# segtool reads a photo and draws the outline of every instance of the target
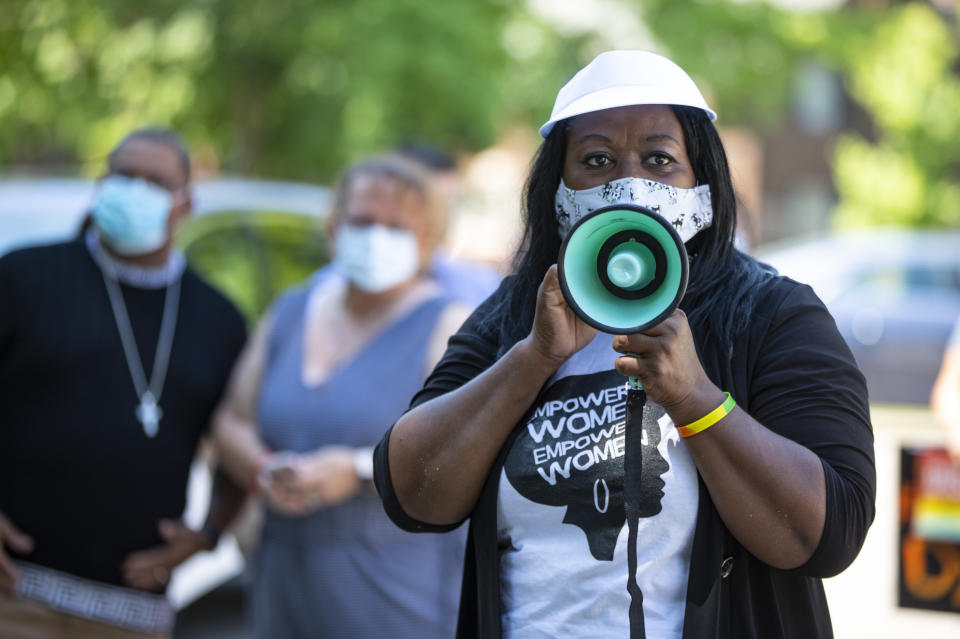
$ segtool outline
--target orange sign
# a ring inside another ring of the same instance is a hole
[[[944,449],[901,449],[901,471],[899,605],[907,607],[960,612],[960,464],[952,463]]]

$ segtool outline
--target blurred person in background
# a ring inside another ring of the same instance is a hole
[[[448,350],[412,403],[375,449],[375,482],[390,517],[407,531],[439,532],[470,523],[458,632],[460,637],[802,638],[833,637],[822,579],[844,570],[856,558],[874,516],[876,473],[865,380],[824,305],[809,287],[781,277],[735,248],[736,204],[725,153],[713,121],[716,117],[689,76],[667,58],[645,51],[611,51],[599,55],[560,90],[526,186],[524,240],[514,270],[450,340]],[[574,226],[602,206],[635,204],[656,210],[686,244],[690,279],[680,306],[649,330],[628,335],[601,333],[576,314],[562,291],[556,265],[563,241]],[[625,376],[638,377],[647,396],[641,424],[626,423]]]
[[[243,319],[233,305],[194,273],[172,246],[173,231],[190,214],[189,155],[180,140],[167,129],[143,129],[129,134],[109,155],[106,175],[98,181],[88,223],[74,241],[19,250],[0,258],[0,539],[0,635],[6,639],[29,637],[59,638],[170,637],[174,613],[163,594],[172,569],[199,550],[210,549],[243,500],[243,489],[217,475],[211,509],[203,530],[191,530],[181,522],[190,467],[246,336]]]
[[[946,437],[946,446],[955,462],[960,463],[960,318],[958,318],[947,345],[939,371],[932,391],[930,403],[936,420],[944,430]]]
[[[480,262],[456,256],[440,245],[435,252],[430,264],[429,273],[452,298],[474,308],[495,291],[502,277],[495,268]],[[433,186],[442,210],[440,238],[445,237],[451,221],[454,217],[461,196],[462,182],[455,158],[441,149],[425,142],[409,141],[396,145],[395,152],[420,163],[430,171]]]
[[[264,639],[331,637],[450,637],[454,632],[464,546],[464,532],[451,536],[415,536],[397,529],[387,518],[372,483],[372,447],[404,409],[442,353],[448,336],[461,324],[469,309],[449,300],[437,283],[425,275],[441,226],[428,175],[419,165],[399,157],[383,156],[349,168],[338,185],[330,225],[335,264],[346,278],[318,276],[274,303],[239,360],[226,397],[215,419],[216,442],[227,468],[265,498],[267,510],[253,564],[251,617],[255,636]]]
[[[476,307],[496,289],[501,279],[500,273],[490,265],[474,260],[453,255],[442,245],[461,196],[461,179],[455,158],[443,150],[429,143],[420,141],[405,141],[394,147],[391,153],[416,163],[427,171],[437,208],[436,248],[426,267],[425,275],[434,280],[451,300],[462,303],[471,309]],[[319,270],[315,276],[316,280],[333,274],[343,278],[346,274],[334,263]]]

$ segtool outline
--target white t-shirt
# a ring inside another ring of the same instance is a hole
[[[619,354],[611,349],[612,335],[601,334],[563,365],[548,382],[506,458],[499,485],[498,518],[502,628],[505,638],[588,637],[630,637],[627,550],[628,531],[623,504],[624,437],[626,410],[625,378],[612,368]],[[644,621],[647,639],[677,639],[681,637],[691,550],[698,505],[698,486],[695,465],[663,408],[648,402],[644,417],[637,581],[643,594]]]

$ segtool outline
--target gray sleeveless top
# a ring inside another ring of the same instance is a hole
[[[268,511],[254,568],[252,618],[257,636],[275,639],[306,637],[452,637],[455,629],[466,530],[442,535],[418,535],[400,531],[386,516],[379,498],[371,488],[360,495],[345,503],[317,511],[305,517],[288,517]],[[276,451],[309,452],[325,445],[374,446],[405,409],[424,381],[427,345],[447,301],[440,297],[427,300],[385,329],[317,388],[305,387],[301,380],[304,319],[309,286],[286,295],[274,306],[273,321],[258,407],[260,434],[267,446]]]

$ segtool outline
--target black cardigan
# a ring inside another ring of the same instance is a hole
[[[691,558],[683,631],[684,639],[727,638],[731,639],[832,638],[832,629],[821,578],[841,573],[855,558],[873,520],[876,483],[872,434],[865,383],[831,316],[810,288],[783,277],[773,277],[763,284],[747,331],[735,338],[731,357],[715,345],[695,338],[703,366],[713,383],[730,392],[740,406],[768,428],[811,449],[822,461],[826,483],[826,518],[819,546],[805,565],[788,571],[773,568],[751,555],[724,526],[703,481],[699,480],[699,508]],[[504,461],[521,423],[504,445],[471,515],[457,637],[497,638],[501,636],[497,528],[498,485]],[[497,304],[502,288],[477,311],[451,339],[445,355],[412,403],[411,408],[461,386],[494,363],[500,344],[498,336],[484,331],[480,319]],[[403,529],[416,532],[442,532],[460,525],[436,526],[413,520],[402,509],[393,490],[388,461],[389,431],[375,451],[375,480],[388,515]]]

